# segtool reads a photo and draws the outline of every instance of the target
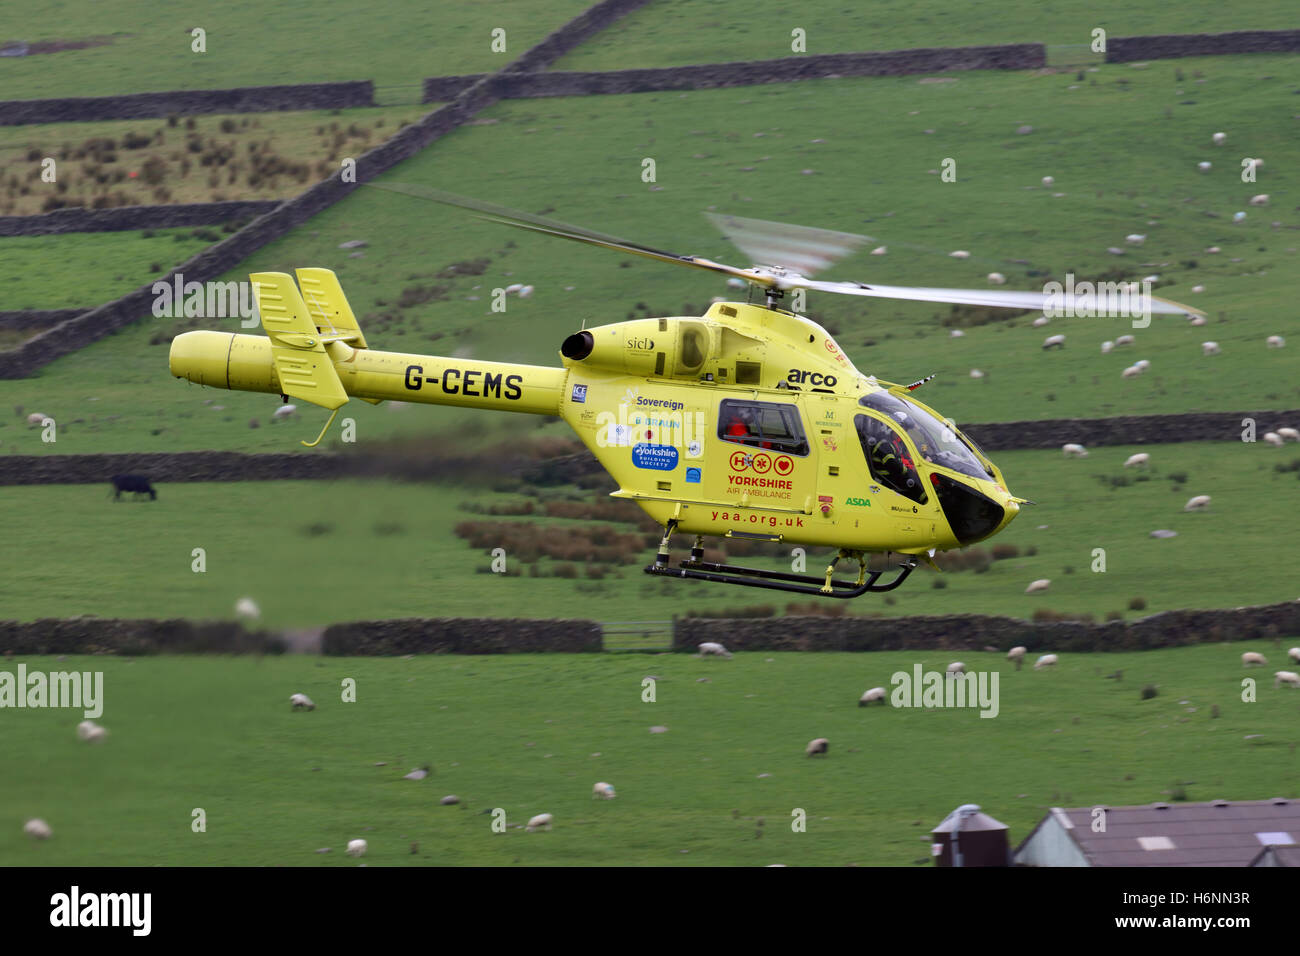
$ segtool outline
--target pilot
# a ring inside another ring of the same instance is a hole
[[[749,414],[746,409],[733,409],[724,434],[727,439],[733,441],[740,441],[751,436],[755,432],[751,426]]]

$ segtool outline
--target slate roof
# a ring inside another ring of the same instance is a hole
[[[1227,802],[1157,804],[1123,807],[1106,807],[1106,832],[1093,832],[1093,808],[1052,809],[1015,851],[1017,856],[1049,819],[1056,818],[1093,866],[1249,866],[1267,845],[1300,844],[1300,801],[1276,798],[1268,800]],[[1296,857],[1288,850],[1288,861]]]

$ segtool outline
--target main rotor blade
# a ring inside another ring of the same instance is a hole
[[[782,268],[807,277],[854,253],[863,243],[874,241],[871,237],[817,228],[710,213],[705,213],[707,218],[754,263]]]
[[[1104,297],[1013,291],[904,287],[846,282],[832,282],[813,280],[797,280],[793,285],[811,290],[859,296],[1044,311],[1074,309],[1077,315],[1096,311],[1097,300]],[[1199,310],[1174,302],[1150,296],[1150,312],[1154,314],[1177,314],[1200,315]]]
[[[465,197],[417,184],[390,184],[368,183],[367,185],[397,193],[433,201],[479,213],[481,218],[502,224],[595,246],[633,254],[656,260],[720,273],[766,286],[773,284],[773,278],[750,270],[737,268],[695,256],[681,256],[581,227]]]

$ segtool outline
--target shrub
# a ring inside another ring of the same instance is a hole
[[[937,577],[932,582],[932,589],[944,589],[948,586],[946,580],[941,577]]]
[[[1013,544],[995,544],[992,549],[992,557],[994,561],[1008,559],[1018,557],[1020,553],[1019,548]]]
[[[1151,684],[1143,685],[1141,692],[1141,700],[1147,700],[1152,699],[1158,696],[1158,691],[1155,685]]]
[[[1147,603],[1143,597],[1133,597],[1128,603],[1128,609],[1138,611],[1144,610],[1147,606]]]
[[[576,579],[578,576],[578,568],[572,563],[565,562],[557,564],[550,570],[553,577],[569,579]]]

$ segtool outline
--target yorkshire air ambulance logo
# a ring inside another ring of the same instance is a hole
[[[793,469],[793,462],[790,457],[782,455],[777,457],[773,463],[773,468],[776,474],[782,476],[789,475]]]
[[[736,451],[730,457],[730,465],[733,471],[743,471],[750,467],[754,459],[754,455],[741,451]]]

